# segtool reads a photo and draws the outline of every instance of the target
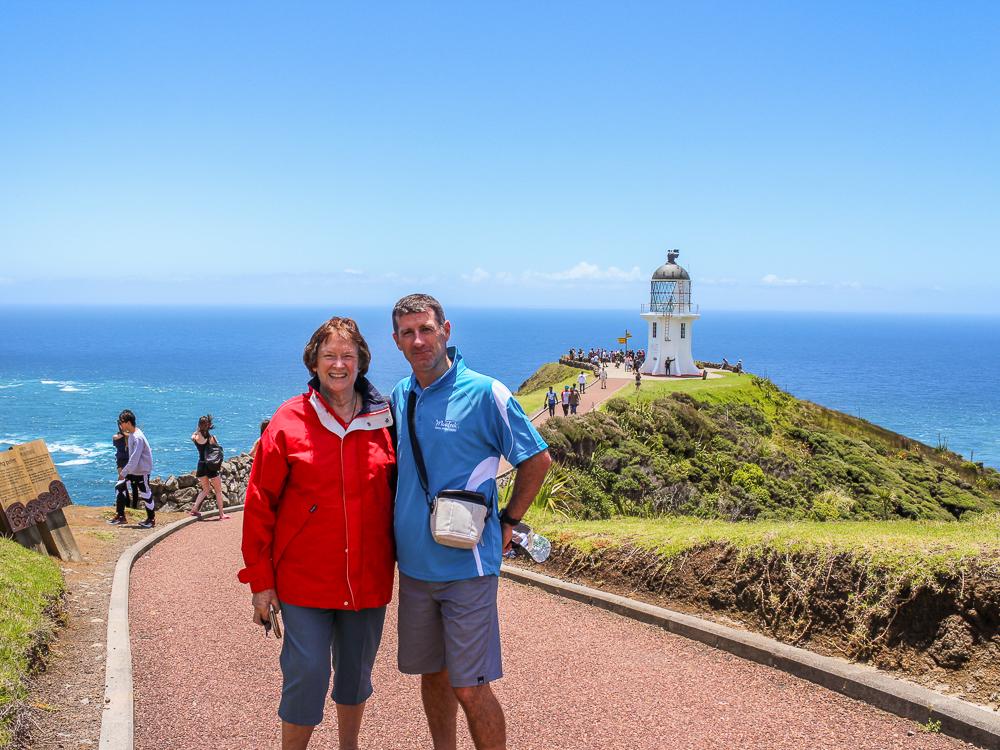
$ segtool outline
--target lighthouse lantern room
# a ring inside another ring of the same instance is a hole
[[[642,305],[641,315],[648,323],[648,343],[645,360],[640,369],[643,374],[679,376],[700,374],[700,369],[695,365],[692,355],[692,323],[700,317],[697,305],[692,305],[690,278],[686,270],[676,263],[679,250],[668,251],[667,262],[654,271],[651,279],[649,304]]]

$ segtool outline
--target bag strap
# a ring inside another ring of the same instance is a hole
[[[425,463],[416,433],[415,426],[415,419],[414,415],[417,401],[417,395],[415,391],[411,389],[408,396],[407,405],[407,418],[408,432],[410,440],[410,445],[416,466],[419,479],[429,508],[433,509],[433,503],[430,497],[429,486]]]

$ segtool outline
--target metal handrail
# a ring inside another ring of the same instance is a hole
[[[700,306],[688,303],[651,303],[651,304],[641,304],[641,313],[645,313],[649,312],[656,313],[683,314],[699,314]]]

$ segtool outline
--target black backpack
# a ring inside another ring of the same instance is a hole
[[[224,452],[222,446],[217,443],[209,442],[205,449],[204,462],[208,468],[219,469],[224,461]]]

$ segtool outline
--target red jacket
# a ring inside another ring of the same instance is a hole
[[[239,580],[249,584],[254,593],[274,587],[281,602],[310,607],[354,610],[384,606],[392,599],[395,557],[393,538],[393,498],[395,455],[390,430],[392,418],[388,402],[361,376],[356,385],[363,398],[360,414],[345,428],[328,407],[313,379],[308,393],[289,399],[278,409],[261,438],[249,480],[243,519],[242,553],[246,567],[239,572]]]

